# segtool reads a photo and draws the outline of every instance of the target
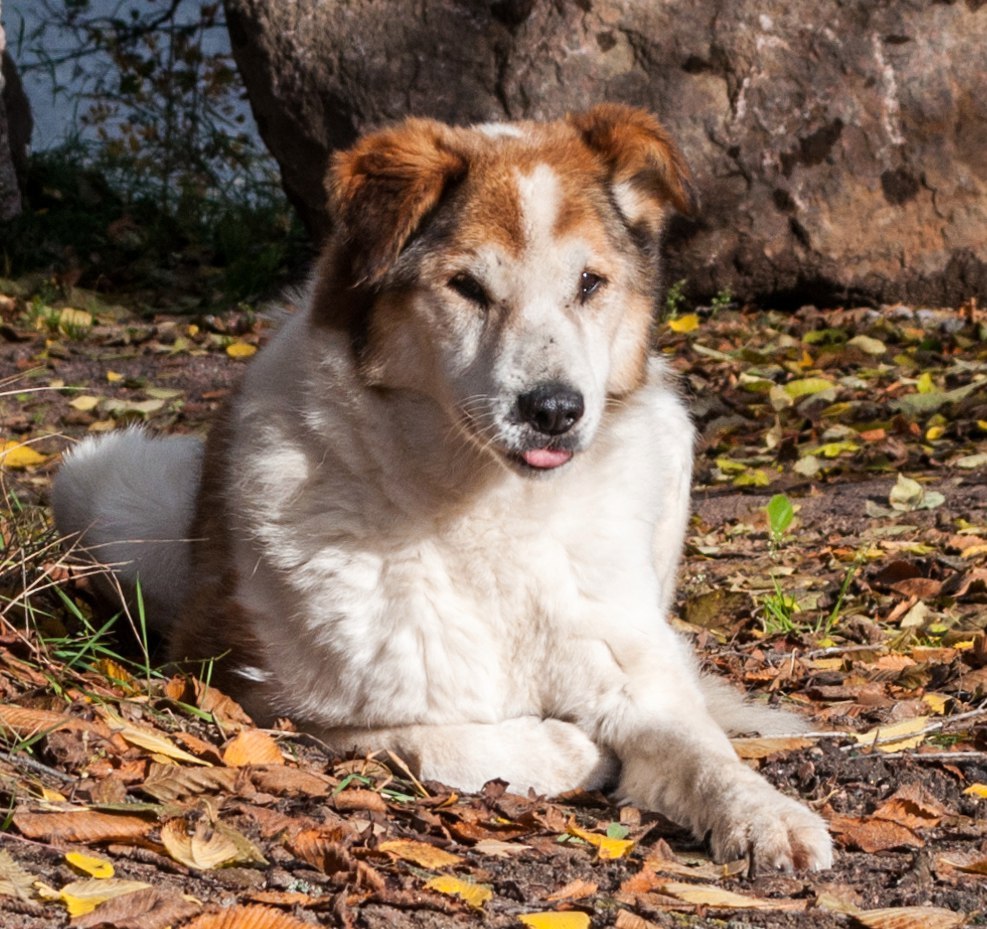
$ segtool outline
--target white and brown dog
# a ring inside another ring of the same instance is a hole
[[[827,868],[833,855],[823,820],[770,785],[737,758],[724,731],[790,729],[793,718],[747,706],[723,684],[699,678],[691,653],[666,622],[687,518],[693,437],[689,418],[660,359],[648,354],[659,278],[659,241],[667,212],[692,208],[689,170],[659,124],[643,111],[606,104],[557,122],[454,127],[419,119],[368,136],[334,160],[328,183],[335,228],[305,302],[252,364],[202,451],[193,438],[153,439],[132,430],[81,443],[67,458],[53,490],[58,526],[76,534],[132,588],[138,577],[151,616],[167,630],[175,659],[221,657],[221,681],[260,722],[287,715],[340,750],[392,749],[426,777],[473,790],[495,776],[549,794],[602,782],[619,764],[619,795],[707,835],[718,860],[747,856],[763,868]]]

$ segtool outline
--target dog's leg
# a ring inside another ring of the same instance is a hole
[[[479,790],[488,780],[499,778],[508,782],[513,792],[522,794],[533,788],[537,793],[553,796],[578,787],[590,789],[602,786],[614,777],[616,768],[613,756],[602,750],[578,726],[559,720],[528,716],[487,724],[422,725],[374,729],[346,728],[317,732],[336,750],[364,752],[391,750],[401,758],[419,778],[437,781],[469,791]]]
[[[828,868],[832,861],[831,841],[823,820],[800,803],[783,795],[738,758],[721,728],[706,709],[702,692],[684,644],[666,627],[660,649],[653,646],[653,636],[624,635],[618,643],[614,637],[585,653],[583,667],[590,668],[585,687],[592,696],[586,707],[601,743],[612,748],[622,764],[620,795],[635,804],[654,809],[691,828],[698,837],[709,836],[713,854],[719,861],[748,857],[754,867],[783,870]]]

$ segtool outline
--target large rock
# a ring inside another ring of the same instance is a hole
[[[672,279],[684,276],[697,297],[728,288],[742,298],[771,298],[777,302],[908,301],[949,304],[987,295],[987,16],[983,0],[930,3],[925,0],[822,0],[816,3],[740,0],[574,0],[568,3],[503,0],[491,4],[429,0],[401,4],[388,0],[225,0],[231,37],[262,136],[280,163],[286,189],[312,231],[322,235],[329,226],[321,180],[330,149],[349,145],[360,132],[414,113],[456,122],[553,116],[606,98],[644,106],[660,114],[696,171],[704,207],[699,221],[673,223],[669,253]]]
[[[6,51],[6,40],[2,25],[0,25],[0,222],[11,219],[20,213],[22,207],[21,186],[26,168],[27,150],[32,129],[30,108],[12,59]]]

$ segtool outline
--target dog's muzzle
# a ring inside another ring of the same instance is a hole
[[[531,445],[516,456],[518,464],[536,470],[550,470],[565,464],[573,457],[572,447],[564,447],[559,438],[570,432],[583,416],[585,407],[583,395],[578,391],[560,382],[546,382],[517,397],[518,414],[522,422],[533,431]]]

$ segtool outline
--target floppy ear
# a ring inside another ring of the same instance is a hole
[[[446,185],[466,172],[466,158],[452,149],[451,144],[455,130],[433,120],[409,119],[395,127],[365,136],[352,149],[336,154],[326,180],[334,219],[348,244],[354,283],[376,283],[381,278],[427,213],[438,204]]]
[[[600,157],[610,171],[612,188],[618,204],[632,229],[642,229],[653,238],[661,232],[669,204],[684,215],[694,215],[698,201],[690,171],[683,157],[660,123],[646,111],[619,104],[601,104],[583,113],[571,114],[566,119],[580,134],[584,143]]]

